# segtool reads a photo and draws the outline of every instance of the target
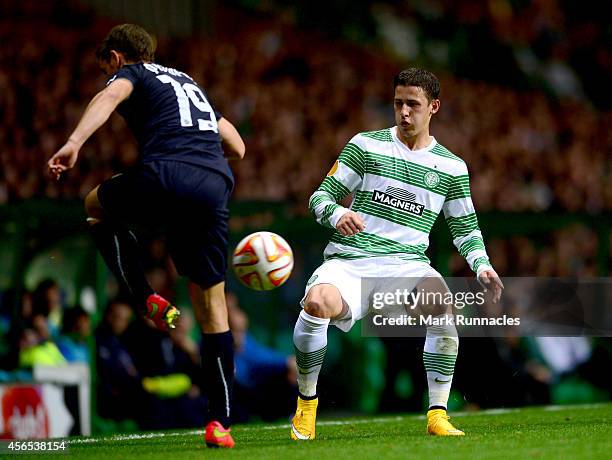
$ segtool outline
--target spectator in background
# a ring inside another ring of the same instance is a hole
[[[226,292],[226,298],[228,309],[229,321],[235,344],[235,366],[236,372],[235,379],[234,422],[245,422],[255,416],[265,421],[270,421],[283,417],[289,417],[292,411],[295,398],[297,394],[297,371],[295,357],[291,355],[286,355],[260,343],[248,332],[249,322],[247,315],[239,306],[238,299],[234,293]]]
[[[66,361],[55,343],[51,340],[39,334],[36,328],[27,325],[24,327],[20,328],[18,335],[19,339],[19,367],[29,369],[36,365],[57,366],[66,364]]]
[[[64,365],[66,361],[53,339],[53,331],[57,331],[61,318],[61,292],[55,280],[47,279],[40,282],[30,297],[26,291],[22,294],[17,308],[14,312],[7,340],[9,348],[6,354],[3,366],[8,369],[22,368],[29,369],[36,365]],[[16,291],[12,291],[5,300],[14,307]]]
[[[126,333],[126,344],[141,377],[145,397],[144,404],[138,408],[137,420],[141,428],[149,430],[158,429],[183,428],[199,427],[204,426],[207,400],[203,395],[202,369],[200,363],[199,348],[189,335],[194,323],[192,314],[181,308],[182,313],[177,322],[175,330],[170,334],[159,331],[150,320],[138,317],[130,326]]]
[[[133,316],[132,309],[128,303],[120,299],[114,299],[107,306],[102,320],[95,332],[96,344],[96,360],[98,377],[97,400],[98,413],[101,417],[119,421],[130,418],[135,418],[145,399],[141,381],[141,377],[125,344],[125,333]]]
[[[59,285],[55,280],[49,278],[40,282],[32,293],[32,308],[33,322],[39,333],[46,338],[56,337],[59,333],[61,328],[63,309],[62,310],[61,291]]]
[[[101,417],[118,421],[134,419],[141,429],[155,429],[184,428],[202,426],[206,402],[200,389],[201,383],[196,380],[201,373],[199,365],[199,349],[188,335],[194,320],[188,311],[184,311],[171,336],[158,331],[150,321],[139,318],[132,321],[133,311],[128,302],[118,299],[110,302],[96,333],[97,365],[99,380],[98,393],[98,410]]]
[[[89,315],[80,305],[66,310],[63,317],[62,334],[56,340],[58,347],[62,354],[68,362],[79,362],[87,364],[90,362],[89,347],[87,340],[91,332],[91,323]]]

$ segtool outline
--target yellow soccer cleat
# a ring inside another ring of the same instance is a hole
[[[428,434],[438,436],[465,436],[464,432],[456,428],[448,421],[450,418],[447,414],[446,410],[442,409],[435,409],[427,411],[427,430]]]
[[[290,433],[291,439],[298,441],[301,440],[313,440],[315,437],[316,413],[318,404],[318,397],[311,400],[303,400],[298,395],[297,402],[297,407],[295,415],[292,420]]]

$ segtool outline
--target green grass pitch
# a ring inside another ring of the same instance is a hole
[[[114,436],[70,439],[68,457],[73,458],[104,459],[120,459],[139,458],[168,460],[173,459],[296,459],[320,460],[325,459],[373,459],[377,460],[408,458],[480,458],[505,459],[612,458],[612,404],[602,404],[499,410],[454,414],[452,421],[467,433],[465,437],[439,438],[425,435],[425,420],[423,415],[403,415],[384,417],[363,417],[333,420],[323,417],[318,421],[316,441],[296,443],[289,440],[289,424],[283,423],[268,425],[237,425],[232,430],[237,446],[230,450],[205,448],[201,430],[156,432]]]

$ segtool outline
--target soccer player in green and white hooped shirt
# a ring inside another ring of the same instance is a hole
[[[439,94],[441,85],[435,75],[423,69],[411,68],[399,73],[394,80],[394,107],[396,126],[379,131],[359,133],[348,143],[326,177],[310,199],[309,205],[318,223],[336,230],[324,252],[325,261],[314,273],[308,282],[302,302],[303,308],[295,324],[294,341],[297,360],[299,394],[290,434],[293,440],[314,439],[318,400],[316,385],[327,347],[327,329],[330,323],[346,332],[368,312],[368,305],[361,304],[361,277],[400,277],[413,280],[421,287],[434,280],[443,290],[447,289],[438,272],[431,267],[425,253],[428,246],[429,233],[439,213],[443,211],[455,245],[477,276],[478,280],[493,292],[493,302],[499,301],[503,286],[488,258],[470,194],[468,171],[465,162],[438,143],[429,133],[430,120],[440,107]],[[446,411],[458,348],[458,339],[455,326],[451,324],[427,327],[423,358],[429,387],[429,410],[427,414],[427,430],[429,434],[445,436],[465,434],[450,423]],[[337,203],[351,193],[354,198],[349,210]]]

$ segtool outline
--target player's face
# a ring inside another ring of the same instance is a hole
[[[428,132],[429,124],[432,114],[436,112],[439,106],[439,100],[434,100],[429,102],[423,89],[419,87],[398,85],[395,89],[394,100],[394,105],[395,119],[400,137],[405,138],[413,138],[424,132]]]

